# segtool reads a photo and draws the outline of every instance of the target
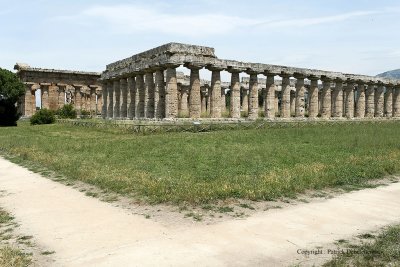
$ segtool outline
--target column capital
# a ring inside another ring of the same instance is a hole
[[[248,70],[244,71],[249,75],[255,75],[262,74],[262,72],[249,68],[246,69]]]
[[[228,66],[226,70],[230,73],[240,73],[245,71],[245,69],[239,67],[229,66]]]
[[[272,72],[269,70],[265,70],[262,74],[268,77],[272,76],[273,77],[278,75],[278,73]]]
[[[312,81],[317,81],[321,79],[321,77],[319,76],[314,75],[310,75],[306,77],[308,79]]]
[[[223,71],[225,68],[222,66],[221,66],[210,64],[209,64],[204,67],[210,71]]]
[[[299,79],[303,79],[303,81],[306,77],[306,75],[299,73],[294,73],[293,76],[294,78]]]
[[[192,63],[185,63],[184,66],[185,67],[192,70],[199,70],[204,68],[204,65],[202,64],[194,63],[190,62]]]

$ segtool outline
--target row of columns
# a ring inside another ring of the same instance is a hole
[[[36,91],[40,90],[41,108],[49,109],[54,111],[61,107],[65,104],[69,103],[73,104],[79,115],[82,110],[90,112],[91,115],[96,115],[102,106],[102,96],[101,91],[97,85],[86,86],[80,85],[55,84],[47,83],[42,83],[38,84],[34,83],[25,83],[25,93],[21,98],[20,102],[22,115],[26,117],[32,116],[36,111]]]
[[[154,69],[133,73],[125,77],[103,81],[104,104],[102,111],[103,118],[124,119],[132,119],[151,118],[160,119],[165,118],[170,119],[177,118],[180,113],[187,113],[190,118],[199,119],[206,109],[211,118],[221,118],[225,108],[225,90],[221,88],[221,68],[206,66],[212,72],[210,85],[207,96],[202,94],[199,71],[203,67],[187,63],[186,67],[190,69],[190,84],[188,90],[178,85],[176,75],[176,66],[168,66],[164,72],[163,68]],[[275,75],[267,73],[266,78],[266,85],[264,97],[264,113],[266,118],[275,118],[277,115],[282,118],[289,118],[293,115],[300,118],[305,117],[315,118],[319,116],[323,118],[384,117],[400,117],[400,88],[381,84],[370,83],[366,84],[360,81],[343,81],[339,79],[333,80],[322,76],[322,90],[318,90],[320,77],[307,77],[300,75],[295,75],[296,80],[294,102],[291,101],[291,94],[290,75],[281,74],[282,86],[279,110],[277,110]],[[249,93],[244,95],[241,102],[241,85],[239,75],[241,71],[234,69],[228,69],[231,75],[229,114],[231,118],[241,118],[241,108],[248,112],[248,118],[254,120],[259,117],[258,72],[246,71],[250,75],[249,86]],[[305,78],[311,79],[309,89],[305,87]],[[306,106],[306,94],[308,94],[308,102]],[[292,113],[294,104],[294,115]]]

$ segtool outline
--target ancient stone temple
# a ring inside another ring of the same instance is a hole
[[[36,112],[37,106],[37,102],[41,103],[41,108],[47,108],[51,110],[55,110],[67,103],[73,104],[79,115],[84,110],[93,115],[101,113],[102,101],[102,90],[98,81],[101,73],[46,69],[33,68],[26,64],[17,63],[14,67],[19,77],[26,87],[26,92],[19,102],[19,109],[23,116],[27,117],[31,116]]]
[[[102,117],[110,119],[175,119],[181,117],[196,119],[203,117],[221,118],[226,112],[231,119],[239,119],[244,113],[250,121],[259,118],[261,112],[266,119],[309,118],[338,119],[400,117],[400,81],[361,75],[293,67],[225,60],[217,58],[213,48],[175,43],[170,43],[108,65],[101,75],[101,80],[103,91],[103,100]],[[202,68],[211,71],[211,81],[200,80],[199,72]],[[232,80],[228,83],[221,82],[221,71],[229,71]],[[175,70],[182,65],[190,70],[190,76],[186,77]],[[240,73],[246,73],[249,77],[240,79]],[[229,97],[229,102],[224,99]]]

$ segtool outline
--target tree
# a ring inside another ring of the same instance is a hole
[[[16,126],[16,121],[20,118],[21,114],[19,114],[16,107],[16,103],[21,96],[24,95],[25,91],[24,85],[19,79],[16,74],[15,74],[10,71],[0,68],[0,126]]]

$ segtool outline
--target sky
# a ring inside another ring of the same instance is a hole
[[[375,75],[386,71],[400,68],[400,1],[388,0],[374,1],[350,0],[291,0],[270,1],[266,0],[170,0],[166,1],[156,0],[117,0],[113,1],[99,0],[71,0],[67,1],[55,0],[20,0],[12,1],[0,0],[0,22],[2,26],[0,34],[0,68],[12,70],[16,62],[26,63],[33,67],[102,72],[108,64],[169,42],[177,42],[214,47],[218,58],[250,62],[291,66],[369,75]]]

